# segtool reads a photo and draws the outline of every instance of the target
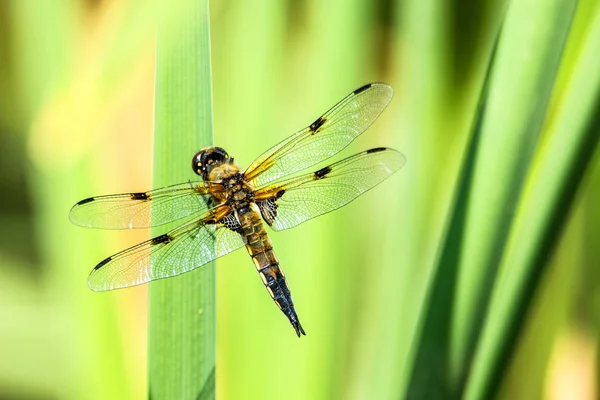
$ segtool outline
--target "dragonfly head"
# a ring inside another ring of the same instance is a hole
[[[233,163],[234,159],[228,155],[224,149],[219,147],[207,147],[195,154],[192,160],[192,167],[195,173],[201,176],[205,180],[207,180],[210,173],[214,168],[226,163]]]

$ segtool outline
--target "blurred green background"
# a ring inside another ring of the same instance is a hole
[[[496,37],[510,3],[502,1],[366,0],[336,1],[214,1],[210,3],[215,145],[226,148],[241,166],[247,166],[258,154],[305,126],[354,89],[368,82],[383,81],[395,87],[395,98],[376,123],[342,154],[346,156],[369,147],[388,146],[402,151],[409,161],[397,174],[346,207],[286,232],[272,232],[271,238],[289,282],[307,336],[299,340],[266,293],[246,252],[242,250],[218,260],[217,397],[224,399],[402,399],[412,387],[412,398],[444,398],[448,395],[424,394],[415,361],[429,344],[422,328],[437,319],[427,306],[444,241],[476,119],[477,104]],[[155,38],[155,10],[142,0],[2,0],[0,12],[0,399],[137,399],[147,397],[147,286],[99,294],[87,289],[86,276],[99,260],[149,237],[148,231],[108,232],[86,230],[70,225],[67,212],[76,201],[93,195],[147,190],[151,187]],[[556,240],[549,251],[541,246],[539,275],[529,282],[529,306],[522,315],[516,340],[504,339],[510,348],[509,361],[496,375],[495,398],[595,399],[598,395],[598,358],[600,233],[600,166],[595,155],[574,168],[578,179],[564,190],[579,192],[555,211]],[[598,29],[600,6],[593,0],[581,0],[565,24],[566,45],[564,54],[559,46],[554,90],[535,99],[550,111],[534,148],[532,166],[520,165],[515,175],[544,169],[543,150],[553,146],[552,121],[558,117],[589,40]],[[428,368],[443,366],[444,381],[463,382],[474,375],[454,360],[450,363],[432,347]],[[527,203],[527,195],[537,180],[528,177],[517,207]],[[460,338],[461,320],[456,321],[447,342]],[[519,103],[502,103],[507,115],[519,113]],[[515,233],[510,246],[530,246]],[[424,386],[442,385],[439,380],[427,378]],[[469,223],[485,226],[488,221],[476,218]],[[579,108],[595,109],[582,98]],[[440,281],[452,290],[460,283]],[[517,221],[528,220],[516,207]],[[502,276],[483,276],[498,283]],[[500,44],[499,57],[505,57],[506,51]]]

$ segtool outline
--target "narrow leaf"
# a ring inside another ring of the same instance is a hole
[[[524,318],[529,309],[544,272],[562,231],[579,188],[598,145],[600,134],[600,71],[600,53],[600,12],[596,12],[594,21],[569,85],[557,109],[557,116],[548,133],[548,140],[530,177],[527,195],[519,211],[517,223],[502,265],[507,271],[494,295],[490,311],[490,317],[483,334],[467,391],[467,398],[478,399],[490,398],[500,383],[518,337],[523,328]]]
[[[465,225],[465,237],[462,243],[456,309],[452,334],[452,346],[451,369],[458,393],[462,390],[488,307],[495,280],[528,169],[547,113],[547,109],[572,18],[575,5],[571,0],[527,0],[510,2],[498,46],[498,52],[491,79],[490,94],[486,102],[485,118],[482,126],[481,145],[476,157],[475,170]]]
[[[159,187],[198,178],[191,169],[191,159],[199,149],[212,143],[212,114],[208,0],[184,1],[160,4],[158,9],[160,18],[157,41],[154,152],[154,186]],[[150,397],[154,399],[205,399],[214,397],[215,347],[216,329],[215,278],[213,263],[183,275],[151,283],[150,290],[149,351],[149,375]],[[155,229],[153,235],[164,233],[166,229]]]
[[[495,40],[482,88],[473,126],[473,132],[469,142],[454,201],[451,209],[449,225],[442,243],[439,257],[434,266],[434,276],[424,311],[418,346],[407,393],[407,398],[452,398],[453,386],[450,380],[450,341],[449,341],[458,274],[461,244],[464,237],[464,226],[474,171],[474,162],[479,147],[482,123],[485,109],[485,101],[488,95],[491,70],[494,63],[498,40]]]

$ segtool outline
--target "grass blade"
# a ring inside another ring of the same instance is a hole
[[[395,203],[384,207],[386,223],[378,227],[376,237],[389,238],[373,245],[374,250],[369,257],[382,267],[380,282],[367,301],[372,303],[368,314],[382,318],[378,311],[382,304],[398,304],[400,318],[384,318],[385,325],[380,325],[372,318],[366,326],[377,327],[369,332],[372,338],[364,341],[374,344],[369,350],[377,356],[372,357],[365,353],[365,374],[371,385],[360,384],[369,390],[362,393],[363,397],[369,396],[372,387],[377,387],[381,398],[389,398],[397,393],[404,393],[409,385],[411,363],[427,288],[433,276],[431,263],[434,258],[432,251],[438,231],[436,223],[447,203],[445,195],[449,185],[434,187],[429,183],[443,181],[444,170],[440,165],[453,164],[451,168],[456,169],[456,162],[452,162],[443,149],[450,147],[449,136],[439,135],[451,125],[447,105],[458,103],[449,97],[451,85],[451,26],[447,16],[451,4],[432,0],[420,1],[396,1],[393,6],[394,14],[392,59],[396,69],[390,81],[396,92],[389,112],[396,115],[396,120],[387,129],[389,133],[385,140],[391,147],[398,146],[407,156],[407,163],[397,184],[390,191],[389,195]],[[382,252],[380,248],[395,248],[402,246],[401,252]],[[383,345],[388,351],[379,351]],[[376,251],[381,253],[379,260]]]
[[[164,5],[160,12],[166,14],[159,25],[156,61],[156,80],[154,158],[154,186],[158,187],[195,178],[190,167],[191,158],[197,150],[212,143],[212,112],[208,1],[179,1],[173,11],[173,4]],[[213,398],[215,381],[216,333],[215,277],[214,264],[212,263],[192,272],[173,278],[152,283],[150,289],[149,344],[149,375],[150,397],[155,399],[198,398]],[[152,233],[164,233],[164,228]]]
[[[588,166],[597,147],[600,130],[600,68],[600,56],[597,50],[600,46],[600,12],[596,12],[594,21],[569,85],[559,106],[555,121],[550,128],[547,140],[529,180],[530,184],[519,212],[513,235],[502,265],[507,271],[494,295],[490,310],[490,318],[483,333],[467,392],[467,398],[489,398],[501,382],[502,374],[511,356],[511,351],[523,327],[523,321],[559,237]]]
[[[498,42],[496,39],[482,87],[477,111],[470,140],[459,180],[454,203],[451,209],[449,225],[441,246],[441,252],[435,266],[434,276],[423,315],[425,319],[422,324],[417,352],[412,370],[407,393],[407,398],[452,398],[453,386],[449,379],[450,353],[449,340],[452,320],[456,281],[458,277],[460,253],[469,198],[474,172],[474,163],[480,141],[482,122],[484,118],[485,102],[488,95],[491,70],[495,57]],[[436,382],[435,386],[430,384]]]
[[[529,0],[512,2],[508,7],[498,47],[498,52],[491,79],[491,84],[482,128],[481,145],[475,161],[475,173],[466,219],[464,240],[461,248],[460,273],[452,339],[451,369],[458,393],[461,393],[471,363],[475,345],[479,337],[502,256],[525,179],[547,113],[547,109],[575,7],[574,2],[567,0]]]
[[[575,6],[571,2],[559,1],[543,4],[536,0],[525,2],[514,2],[508,8],[499,39],[479,103],[480,110],[468,148],[460,179],[455,203],[451,211],[448,230],[440,250],[440,255],[434,266],[435,276],[426,311],[408,395],[417,398],[461,398],[490,299],[512,222],[510,216],[514,214],[545,117]],[[536,22],[531,21],[534,8]]]

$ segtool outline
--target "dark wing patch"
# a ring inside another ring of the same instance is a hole
[[[327,119],[322,116],[321,116],[314,122],[309,126],[309,128],[312,134],[314,134],[318,132],[319,128],[325,124],[326,120]]]
[[[69,215],[71,222],[77,225],[91,228],[114,229],[145,228],[153,226],[158,226],[185,218],[198,218],[216,205],[212,200],[211,193],[223,192],[223,187],[219,184],[207,183],[199,181],[174,185],[147,192],[129,193],[92,197],[78,202],[71,210]]]
[[[165,234],[141,243],[114,255],[104,260],[96,266],[89,276],[88,285],[93,291],[104,291],[142,284],[151,281],[181,274],[190,271],[218,258],[245,245],[245,240],[242,236],[220,224],[210,223],[214,220],[212,215],[200,221],[192,221],[177,228]],[[217,213],[223,213],[229,209],[225,206],[221,206]]]
[[[149,194],[145,192],[141,192],[137,193],[131,193],[130,196],[131,200],[147,200],[151,199],[151,196],[147,195]]]
[[[241,224],[240,223],[236,217],[234,213],[231,213],[219,221],[221,223],[227,228],[240,234],[242,234],[243,233]]]
[[[152,239],[151,240],[151,245],[155,245],[162,244],[160,243],[166,244],[173,240],[173,238],[168,234],[165,234],[161,235]]]
[[[256,203],[260,209],[262,217],[269,226],[271,226],[277,216],[277,210],[278,206],[277,206],[275,197],[270,199],[268,199]]]
[[[395,150],[385,149],[377,152],[367,151],[356,154],[315,172],[276,182],[267,187],[259,188],[256,193],[257,204],[273,198],[284,189],[284,193],[279,199],[273,200],[276,204],[276,215],[270,224],[274,230],[282,230],[294,227],[305,221],[334,210],[350,202],[360,195],[386,179],[403,166],[406,160],[403,154]],[[327,175],[327,179],[322,178]]]
[[[390,101],[393,95],[392,87],[382,83],[374,83],[359,88],[347,96],[309,126],[286,139],[264,153],[250,165],[244,173],[244,177],[255,187],[260,187],[316,164],[334,155],[343,149],[374,122]]]
[[[331,166],[328,166],[314,172],[314,177],[317,179],[321,179],[325,177],[326,175],[330,173],[332,169]]]

